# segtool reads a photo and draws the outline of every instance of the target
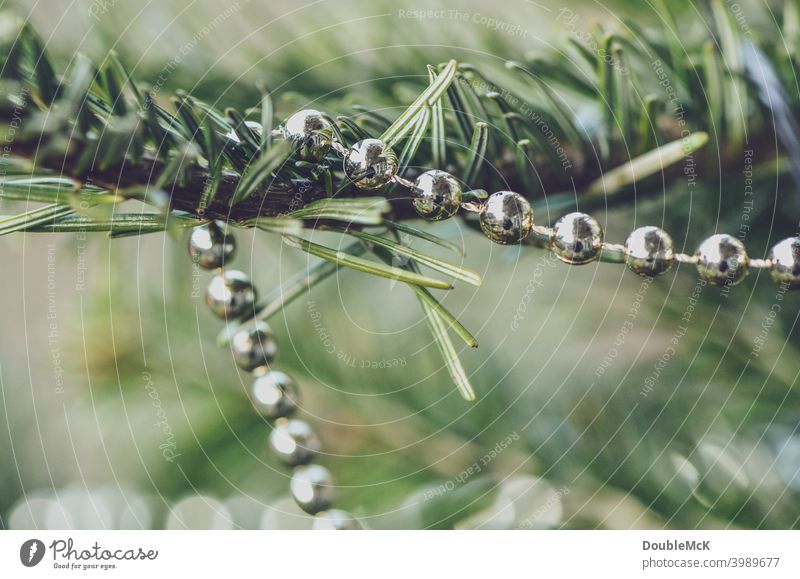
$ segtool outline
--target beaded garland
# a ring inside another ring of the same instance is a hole
[[[573,265],[587,264],[598,259],[603,252],[620,256],[631,271],[646,276],[664,274],[676,262],[694,264],[702,278],[715,285],[736,285],[746,277],[750,269],[767,269],[775,281],[792,289],[800,288],[800,238],[789,238],[775,245],[766,259],[750,259],[741,240],[726,234],[714,235],[703,241],[692,255],[674,252],[672,237],[661,229],[651,226],[640,227],[632,232],[623,245],[605,242],[601,225],[588,214],[576,212],[561,217],[552,228],[536,225],[530,204],[522,195],[511,191],[499,191],[478,204],[462,202],[462,190],[457,179],[445,171],[436,169],[423,173],[413,183],[398,175],[397,157],[387,145],[378,139],[365,139],[348,148],[334,138],[329,118],[315,110],[304,110],[289,116],[280,133],[305,151],[312,142],[319,151],[335,150],[344,157],[344,173],[359,189],[378,189],[390,183],[395,183],[410,189],[414,210],[422,217],[431,220],[440,220],[453,216],[461,209],[479,214],[481,229],[488,238],[499,244],[520,243],[533,232],[560,260]]]
[[[259,321],[253,327],[237,331],[231,338],[231,349],[234,360],[244,370],[252,373],[254,379],[249,394],[254,408],[265,418],[274,423],[268,444],[276,458],[293,470],[290,482],[290,492],[298,506],[313,517],[313,528],[343,530],[362,528],[360,523],[346,511],[331,508],[335,498],[335,488],[331,474],[325,467],[312,463],[321,450],[320,442],[309,423],[293,417],[298,407],[299,395],[296,383],[285,373],[272,369],[271,365],[278,353],[277,339],[267,323]],[[248,276],[240,271],[223,269],[235,253],[235,241],[231,234],[225,232],[224,224],[211,222],[193,229],[189,241],[189,254],[200,267],[216,271],[206,293],[206,303],[214,314],[226,320],[244,317],[253,312],[257,297],[257,293]]]
[[[800,238],[788,238],[776,244],[766,259],[750,259],[741,240],[726,234],[715,234],[703,241],[692,255],[675,252],[672,237],[659,227],[646,226],[635,229],[622,244],[607,243],[598,220],[584,213],[572,212],[558,219],[552,228],[535,224],[531,204],[521,195],[512,191],[498,191],[481,202],[465,201],[461,184],[452,174],[436,169],[423,172],[413,183],[398,175],[399,165],[396,154],[380,139],[363,139],[348,148],[334,138],[329,118],[316,110],[303,110],[289,117],[278,132],[294,146],[303,159],[319,161],[332,150],[342,155],[344,173],[358,189],[375,190],[394,182],[410,190],[412,206],[421,217],[434,221],[446,219],[458,213],[459,209],[478,214],[481,230],[492,241],[499,244],[518,244],[533,233],[539,245],[547,247],[563,262],[574,265],[591,263],[607,252],[640,276],[664,275],[676,261],[695,265],[701,278],[714,285],[731,286],[740,283],[752,268],[768,269],[774,281],[791,289],[800,289]],[[276,337],[267,323],[259,321],[250,328],[240,330],[231,337],[232,355],[237,364],[255,377],[249,394],[254,408],[274,425],[268,443],[277,459],[293,470],[289,487],[296,504],[314,518],[313,529],[351,530],[363,528],[358,520],[346,511],[333,508],[335,489],[331,474],[326,468],[314,462],[322,446],[311,425],[293,416],[299,406],[297,384],[287,374],[270,368],[278,352]],[[235,254],[235,242],[222,223],[211,222],[193,229],[189,241],[189,254],[199,266],[216,272],[206,292],[206,303],[217,316],[226,320],[247,317],[254,312],[258,292],[242,271],[223,269]]]

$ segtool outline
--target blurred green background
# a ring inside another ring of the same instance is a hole
[[[788,528],[797,526],[800,509],[797,317],[799,296],[777,300],[778,289],[764,272],[753,274],[727,297],[714,287],[698,291],[695,271],[684,265],[649,284],[611,263],[568,268],[537,249],[496,246],[456,220],[429,229],[466,246],[465,265],[485,275],[482,288],[456,288],[444,302],[478,338],[481,347],[461,354],[478,392],[478,402],[466,404],[455,391],[428,334],[416,300],[407,287],[343,271],[300,299],[272,322],[282,347],[277,366],[302,384],[304,414],[324,440],[325,458],[339,485],[340,503],[371,528]],[[192,270],[184,238],[157,235],[110,241],[104,236],[26,234],[4,237],[0,246],[3,270],[0,348],[3,411],[0,416],[0,521],[5,528],[306,528],[310,522],[287,498],[288,474],[267,455],[268,426],[252,409],[246,395],[250,380],[214,342],[221,323],[206,310],[201,296],[209,274]],[[636,2],[569,4],[578,18],[571,33],[557,16],[564,6],[553,2],[459,3],[460,17],[441,2],[266,2],[61,2],[32,0],[14,5],[39,28],[53,54],[67,62],[79,50],[99,60],[111,49],[118,51],[136,78],[158,86],[162,97],[181,88],[219,105],[244,107],[257,103],[256,81],[264,81],[274,93],[280,118],[307,104],[342,98],[340,91],[380,90],[389,81],[427,82],[425,66],[448,58],[492,64],[545,49],[598,20],[612,27],[629,18],[646,25],[655,18]],[[622,241],[634,226],[664,223],[679,248],[691,249],[715,230],[739,233],[745,174],[739,172],[707,176],[689,195],[684,180],[624,209],[594,212],[610,240]],[[309,263],[306,258],[264,232],[237,232],[239,251],[235,266],[250,273],[263,295]],[[793,234],[797,217],[775,203],[792,184],[767,170],[759,182],[747,244],[752,256],[765,256],[771,242]],[[760,353],[752,350],[766,323],[768,336]],[[750,17],[755,28],[763,10]]]

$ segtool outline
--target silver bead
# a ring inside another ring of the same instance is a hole
[[[295,469],[290,482],[290,488],[292,496],[299,507],[308,513],[313,515],[330,507],[335,497],[332,478],[328,470],[320,465],[309,465]]]
[[[460,208],[462,196],[461,186],[455,178],[447,172],[439,170],[431,170],[421,174],[416,180],[414,189],[412,192],[414,208],[419,215],[430,220],[441,220],[453,216]]]
[[[775,282],[786,285],[788,289],[800,289],[800,238],[795,237],[786,239],[778,243],[771,249],[769,257],[770,267],[770,273]]]
[[[355,143],[345,154],[343,165],[344,171],[348,178],[360,189],[378,189],[389,183],[396,174],[398,169],[398,159],[394,152],[382,140],[369,138]]]
[[[644,226],[636,229],[629,235],[625,243],[625,262],[630,270],[640,275],[649,276],[663,274],[671,268],[674,261],[673,241],[670,235],[664,230],[654,226]]]
[[[248,276],[242,272],[235,270],[227,270],[214,276],[207,289],[206,296],[206,303],[215,315],[222,318],[238,318],[249,312],[252,312],[257,297],[257,293]]]
[[[748,273],[749,259],[744,246],[740,240],[728,234],[716,234],[703,241],[695,253],[697,269],[700,277],[712,284],[720,286],[727,285],[733,286],[741,282]]]
[[[221,267],[232,259],[235,253],[235,240],[233,236],[225,233],[224,225],[215,222],[211,222],[192,229],[188,244],[188,250],[193,262],[205,269],[215,269]]]
[[[251,398],[253,404],[260,414],[269,419],[274,419],[287,417],[293,414],[299,404],[299,392],[295,383],[289,376],[282,372],[272,370],[263,375],[256,378],[251,389]]]
[[[314,516],[314,520],[312,530],[361,530],[363,528],[359,521],[348,512],[338,509],[331,509],[326,511],[321,512]]]
[[[519,243],[529,235],[533,225],[533,213],[530,203],[520,194],[510,191],[500,191],[491,195],[486,201],[481,210],[480,217],[480,226],[485,235],[494,242],[501,244],[510,244]]]
[[[320,452],[321,446],[316,435],[307,422],[297,419],[280,420],[273,429],[269,438],[270,447],[277,458],[288,466],[296,466],[309,463],[316,453]]]
[[[600,224],[592,216],[579,212],[572,212],[560,218],[553,227],[551,235],[551,249],[561,261],[574,265],[579,265],[588,263],[597,259],[602,248],[603,234]]]
[[[302,158],[311,161],[318,161],[324,158],[333,143],[333,134],[330,121],[320,112],[312,109],[307,109],[295,113],[289,117],[281,127],[281,131],[285,138],[291,142]]]
[[[276,337],[267,323],[259,321],[252,328],[240,330],[234,334],[231,340],[231,348],[234,359],[241,368],[247,371],[251,371],[259,367],[269,365],[275,359],[278,349]]]

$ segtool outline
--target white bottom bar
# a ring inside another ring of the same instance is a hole
[[[386,578],[432,577],[483,578],[496,576],[545,577],[548,572],[562,577],[595,576],[628,577],[800,577],[799,535],[793,531],[481,531],[466,532],[428,531],[401,532],[375,531],[351,532],[254,531],[8,531],[0,533],[0,577],[63,577],[90,574],[117,578],[197,574],[211,578],[223,573],[257,573],[257,577]]]

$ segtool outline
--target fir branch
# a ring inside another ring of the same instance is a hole
[[[330,222],[347,224],[337,231],[360,238],[380,257],[402,256],[468,283],[480,283],[477,274],[360,229],[380,223],[447,247],[443,241],[399,222],[415,216],[407,197],[387,186],[381,199],[366,198],[343,174],[339,146],[319,161],[302,160],[280,139],[271,95],[262,87],[259,107],[242,111],[230,108],[222,112],[190,95],[179,92],[172,100],[174,113],[160,106],[114,55],[97,68],[83,58],[63,75],[58,75],[37,34],[27,25],[6,28],[0,42],[6,49],[0,81],[0,114],[15,159],[6,166],[31,169],[26,175],[6,173],[0,198],[44,202],[47,206],[3,220],[0,232],[97,230],[119,235],[143,233],[216,219],[284,234],[285,243],[329,262],[319,280],[341,266],[412,284],[452,377],[466,399],[475,395],[446,330],[453,329],[471,346],[475,339],[422,286],[449,290],[450,283],[418,274],[415,262],[398,269],[302,239],[302,228],[334,228]],[[637,197],[662,190],[662,184],[679,174],[679,161],[691,153],[697,174],[716,174],[740,162],[745,125],[750,149],[774,141],[774,132],[780,133],[791,167],[799,166],[797,145],[785,127],[796,126],[797,97],[781,91],[781,128],[770,126],[776,106],[762,98],[775,89],[748,72],[756,66],[779,89],[787,70],[793,70],[794,55],[746,44],[717,0],[710,5],[718,30],[680,45],[649,36],[646,31],[596,32],[592,40],[612,58],[601,59],[584,45],[567,39],[567,51],[536,56],[487,70],[453,60],[428,68],[427,83],[393,121],[374,111],[370,101],[353,106],[355,117],[336,116],[332,131],[341,142],[378,135],[398,152],[404,179],[414,178],[415,167],[448,169],[466,182],[465,207],[474,210],[487,191],[515,188],[533,201],[537,214],[558,215],[579,205],[583,211],[625,203],[635,189]],[[134,217],[73,216],[75,195],[90,195],[93,203],[121,203],[130,198],[142,199],[165,213]],[[718,154],[697,155],[712,128],[722,136]],[[703,93],[699,78],[709,83],[709,98],[701,103],[690,96]],[[584,76],[566,59],[577,51]],[[474,216],[465,215],[466,224],[477,227]],[[575,109],[595,113],[578,116]]]

